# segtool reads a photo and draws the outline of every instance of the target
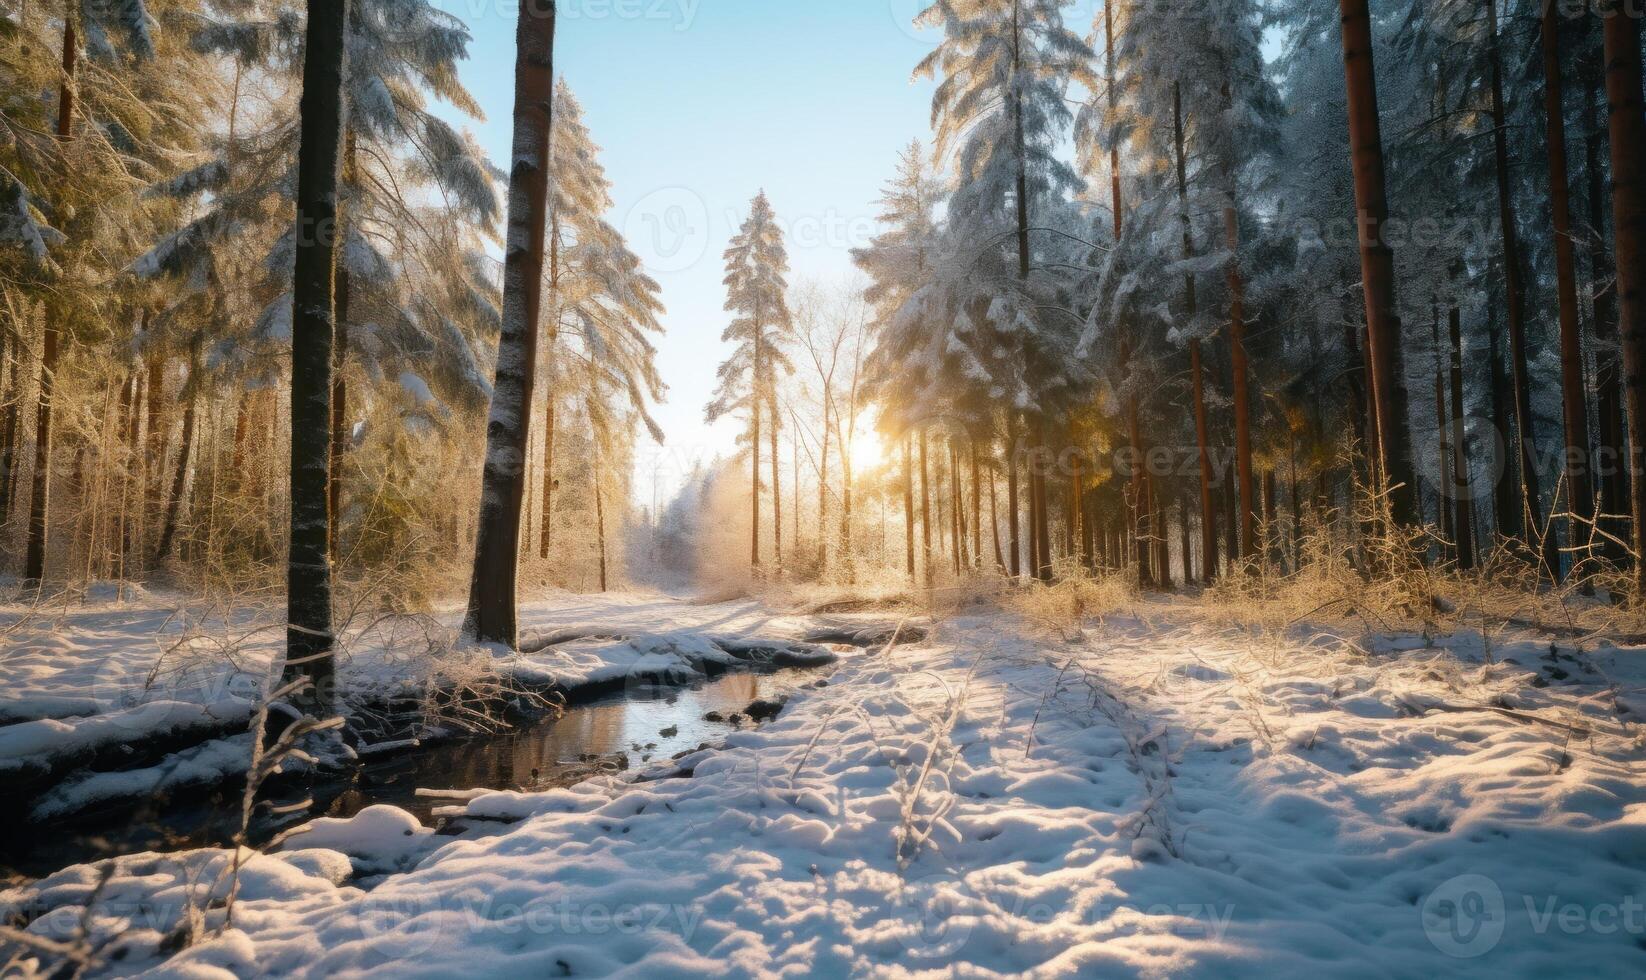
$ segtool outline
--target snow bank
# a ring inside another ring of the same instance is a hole
[[[1113,620],[1072,642],[1038,637],[1021,621],[966,619],[944,623],[925,645],[849,660],[827,686],[800,691],[776,720],[696,759],[693,778],[599,779],[543,794],[485,793],[461,803],[458,836],[435,839],[394,810],[313,825],[290,843],[312,856],[257,859],[258,879],[225,935],[199,943],[167,964],[178,972],[217,963],[239,976],[804,975],[1250,976],[1627,975],[1639,971],[1646,941],[1646,787],[1639,778],[1642,740],[1603,676],[1570,669],[1589,660],[1528,640],[1488,650],[1476,635],[1358,646],[1301,633],[1283,641],[1177,620],[1167,607],[1144,621]],[[95,870],[75,869],[0,899],[50,917],[79,915]],[[109,889],[129,903],[172,893],[181,872],[121,864]],[[365,891],[321,873],[313,854],[342,852],[368,868],[409,867]],[[163,957],[135,948],[118,969],[139,970]],[[217,851],[178,858],[192,868]]]
[[[247,740],[228,736],[243,733],[281,660],[285,632],[276,614],[198,612],[143,592],[126,592],[37,616],[23,608],[0,610],[19,624],[0,658],[0,778],[24,779],[26,787],[44,791],[30,809],[37,819],[61,815],[100,802],[222,780],[245,771],[247,761],[230,757]],[[620,639],[572,641],[526,655],[495,658],[485,651],[454,648],[459,613],[373,620],[368,629],[343,629],[338,661],[345,708],[428,696],[482,678],[501,686],[549,687],[566,695],[633,684],[675,683],[774,656],[788,663],[826,663],[833,655],[795,639],[806,623],[771,616],[752,601],[707,608],[656,596],[583,597],[562,593],[521,610],[526,634],[547,632],[550,625],[571,634],[622,634]]]

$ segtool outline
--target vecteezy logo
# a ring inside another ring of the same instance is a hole
[[[1457,480],[1453,425],[1431,427],[1419,435],[1413,461],[1421,480],[1449,500],[1473,501],[1491,497],[1508,470],[1510,455],[1509,445],[1492,420],[1476,417],[1465,417],[1463,421],[1469,471],[1465,480]]]
[[[1492,879],[1476,874],[1466,874],[1449,879],[1428,895],[1421,907],[1423,928],[1432,945],[1446,955],[1462,959],[1479,957],[1494,949],[1502,937],[1505,927],[1505,902],[1500,888]]]
[[[709,213],[703,199],[690,189],[676,186],[655,190],[636,202],[625,217],[623,233],[637,253],[648,272],[657,273],[679,272],[692,267],[705,255],[709,241]]]
[[[356,919],[363,938],[398,957],[411,958],[431,951],[446,938],[447,922],[442,915],[438,898],[430,893],[411,888],[395,888],[392,881],[365,895],[357,905]]]
[[[916,20],[922,12],[932,5],[931,0],[888,0],[888,8],[891,19],[906,36],[927,45],[934,45],[943,37],[940,30],[918,25]]]
[[[964,883],[951,874],[935,873],[905,880],[892,902],[892,917],[902,925],[897,934],[898,940],[913,957],[924,960],[950,960],[969,942],[974,918],[965,911]]]

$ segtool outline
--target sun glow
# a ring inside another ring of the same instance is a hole
[[[886,450],[878,431],[871,426],[862,428],[852,437],[850,453],[852,467],[855,472],[865,473],[882,467],[886,461]]]

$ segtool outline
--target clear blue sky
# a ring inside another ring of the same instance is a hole
[[[665,497],[693,458],[732,452],[736,422],[703,425],[703,410],[714,386],[714,370],[725,353],[721,254],[754,193],[764,187],[787,230],[794,278],[842,280],[852,272],[848,251],[873,233],[874,204],[903,144],[928,134],[931,82],[910,83],[911,71],[933,42],[909,26],[919,0],[561,0],[555,67],[577,93],[615,189],[612,222],[626,233],[663,287],[666,335],[659,340],[659,364],[670,391],[658,414],[667,435],[663,482]],[[463,78],[489,117],[473,127],[495,161],[505,161],[510,138],[516,0],[436,0],[469,24],[475,39]],[[650,503],[654,450],[646,439],[637,466],[636,501]]]

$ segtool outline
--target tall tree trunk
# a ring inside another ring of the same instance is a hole
[[[1168,523],[1168,513],[1163,501],[1158,483],[1151,478],[1149,485],[1151,500],[1151,514],[1153,515],[1152,540],[1155,552],[1154,567],[1157,571],[1157,586],[1165,591],[1173,588],[1170,558],[1170,539]]]
[[[1512,383],[1502,352],[1497,311],[1494,307],[1488,327],[1489,341],[1489,365],[1491,373],[1490,404],[1494,424],[1500,433],[1511,432],[1513,427],[1510,417],[1512,398],[1510,390]],[[1527,533],[1524,523],[1524,512],[1520,505],[1519,483],[1504,476],[1496,480],[1494,486],[1494,521],[1498,536],[1503,540],[1517,540]],[[1512,469],[1518,467],[1518,462],[1512,455],[1503,461],[1506,468]]]
[[[1245,344],[1245,284],[1237,258],[1229,263],[1227,275],[1230,298],[1230,343],[1233,380],[1232,387],[1236,428],[1237,469],[1241,507],[1241,558],[1247,558],[1256,554],[1257,545],[1256,518],[1256,490],[1253,470],[1248,361]],[[1225,240],[1231,255],[1237,255],[1239,246],[1239,224],[1235,208],[1230,204],[1224,208]]]
[[[539,558],[546,561],[549,557],[553,539],[553,497],[557,484],[554,474],[556,423],[556,383],[558,379],[558,365],[557,361],[560,314],[559,306],[561,269],[560,256],[560,223],[551,201],[547,241],[550,289],[546,344],[547,383],[545,387],[545,402],[543,448],[543,478],[541,488],[539,543]]]
[[[44,326],[42,352],[36,406],[36,441],[30,511],[23,578],[25,582],[37,588],[43,584],[49,532],[52,442],[54,433],[52,424],[60,343],[60,330],[48,321]]]
[[[599,585],[600,593],[608,592],[608,568],[603,499],[603,492],[599,451],[597,446],[593,454],[591,472],[592,486],[596,515]]]
[[[978,438],[971,436],[971,556],[974,568],[983,573],[983,482],[979,477],[983,468],[978,461]]]
[[[235,420],[231,458],[234,472],[241,480],[242,486],[246,482],[244,476],[247,459],[247,446],[250,435],[251,416],[250,407],[251,395],[242,391],[236,399]],[[133,374],[134,382],[137,375]]]
[[[335,273],[335,331],[332,351],[333,361],[331,399],[330,480],[328,487],[328,548],[335,566],[340,558],[339,541],[343,477],[343,460],[349,440],[345,367],[349,343],[351,280],[347,259],[348,214],[339,204],[337,227],[339,253]],[[343,139],[343,156],[341,166],[341,191],[356,180],[356,137],[352,127],[346,127]]]
[[[1147,471],[1138,410],[1135,397],[1129,397],[1127,401],[1127,418],[1129,445],[1131,456],[1132,535],[1140,585],[1148,589],[1155,585],[1151,559],[1153,528],[1150,504],[1151,492]],[[1129,361],[1129,350],[1123,353],[1123,361]]]
[[[43,327],[44,338],[37,403],[35,468],[28,535],[26,546],[24,580],[38,587],[43,582],[49,523],[50,463],[52,436],[53,399],[61,339],[54,309]],[[76,98],[76,78],[78,54],[78,41],[72,13],[65,16],[61,56],[62,79],[60,85],[56,135],[61,142],[72,138]]]
[[[800,447],[797,427],[796,437],[791,440],[791,487],[793,492],[792,509],[792,547],[797,555],[800,550],[801,541],[800,484]]]
[[[1081,537],[1081,517],[1078,504],[1083,492],[1084,479],[1082,463],[1079,453],[1075,451],[1070,454],[1070,471],[1065,494],[1064,546],[1066,557],[1072,559],[1079,555],[1079,544]],[[1074,432],[1071,424],[1071,447],[1075,447]]]
[[[522,4],[517,21],[514,120],[504,278],[504,315],[487,437],[474,567],[464,633],[480,641],[517,648],[517,583],[530,413],[535,380],[537,336],[540,316],[548,204],[549,152],[554,84],[553,51],[556,5],[552,0]]]
[[[1014,96],[1012,107],[1014,131],[1014,146],[1016,165],[1016,185],[1014,199],[1016,215],[1018,278],[1022,288],[1026,289],[1031,271],[1031,257],[1029,239],[1029,197],[1027,171],[1028,166],[1023,105],[1020,96]],[[1038,479],[1032,459],[1028,468],[1030,519],[1030,555],[1031,573],[1039,578],[1041,557],[1038,552],[1039,542],[1039,527],[1036,517]],[[1012,43],[1013,73],[1021,69],[1021,26],[1017,7],[1013,5]],[[1013,575],[1017,574],[1017,553],[1018,547],[1016,493],[1012,492],[1012,503]],[[1015,460],[1012,472],[1014,487],[1016,480]]]
[[[543,477],[541,491],[539,557],[545,560],[549,559],[553,536],[553,495],[556,484],[554,476],[556,413],[555,395],[551,389],[546,400],[544,419],[543,460]]]
[[[136,556],[141,542],[141,518],[143,506],[143,466],[140,440],[142,420],[147,395],[145,381],[146,373],[135,366],[132,375],[133,401],[126,434],[126,473],[123,481],[122,578],[130,577],[134,564],[140,570],[141,564]],[[240,469],[240,473],[245,474],[248,470]]]
[[[1038,445],[1030,449],[1026,456],[1027,491],[1028,495],[1027,506],[1029,575],[1038,581],[1042,574],[1043,556],[1040,547],[1040,510],[1042,502],[1040,490]]]
[[[1589,255],[1596,365],[1594,383],[1597,395],[1598,451],[1596,470],[1600,481],[1601,510],[1609,518],[1602,525],[1609,534],[1603,541],[1604,554],[1620,566],[1628,561],[1627,530],[1630,502],[1624,419],[1625,413],[1619,345],[1615,270],[1606,242],[1604,159],[1607,121],[1606,113],[1597,106],[1597,91],[1604,97],[1604,65],[1596,58],[1593,82],[1585,85],[1586,156],[1588,221],[1592,237]]]
[[[61,56],[61,68],[62,76],[60,84],[58,114],[56,125],[56,135],[61,140],[67,140],[72,137],[74,116],[76,107],[76,80],[79,42],[75,28],[75,17],[70,13],[65,15]]]
[[[1200,477],[1200,501],[1203,581],[1210,583],[1215,577],[1218,561],[1215,510],[1212,485],[1213,475],[1209,445],[1209,425],[1204,392],[1204,372],[1202,342],[1198,336],[1189,340],[1192,393]],[[1185,131],[1180,83],[1173,82],[1174,127],[1177,183],[1183,233],[1183,256],[1186,261],[1194,256],[1192,228],[1188,212],[1186,166]],[[1199,314],[1195,276],[1190,272],[1185,274],[1185,317],[1191,321]]]
[[[1531,385],[1525,323],[1526,303],[1517,221],[1511,189],[1500,35],[1496,0],[1487,0],[1488,28],[1491,36],[1490,59],[1495,167],[1501,228],[1506,310],[1509,333],[1516,433],[1514,445],[1521,479],[1521,502],[1527,538],[1544,535],[1544,559],[1552,575],[1559,576],[1559,553],[1551,528],[1546,534],[1542,514],[1540,475],[1537,468],[1534,416],[1531,407]]]
[[[309,0],[300,114],[295,267],[293,289],[290,493],[290,538],[288,560],[288,619],[286,676],[307,676],[315,685],[306,700],[317,705],[331,704],[334,667],[328,492],[331,474],[329,444],[336,251],[336,209],[344,119],[343,90],[348,0]]]
[[[6,396],[0,408],[0,530],[9,523],[15,497],[16,465],[20,419],[20,408],[23,396],[20,366],[23,354],[21,325],[15,317],[11,317],[8,326],[9,341],[6,360],[0,363],[0,370],[6,378]]]
[[[1007,510],[1010,577],[1014,580],[1020,579],[1022,573],[1021,558],[1022,551],[1020,539],[1019,518],[1018,429],[1018,418],[1015,410],[1009,407],[1006,411],[1007,427],[1007,443],[1004,461],[1007,472]]]
[[[960,468],[958,449],[952,436],[948,440],[948,449],[952,504],[952,524],[955,544],[953,556],[953,570],[957,579],[963,572],[963,566],[969,563],[967,557],[967,532],[964,509],[963,479]]]
[[[825,399],[821,432],[819,462],[817,531],[818,537],[818,575],[823,576],[827,573],[829,558],[829,536],[827,532],[828,514],[828,462],[830,439],[829,408]],[[797,478],[794,486],[796,497],[795,509],[798,516],[799,483]],[[841,446],[842,457],[848,453],[846,447]],[[796,450],[798,454],[798,429],[797,425]],[[797,535],[795,547],[800,547]]]
[[[915,537],[914,484],[911,437],[905,436],[903,448],[905,544],[906,570],[911,582],[915,582],[917,573],[915,551]]]
[[[1361,261],[1370,346],[1368,353],[1373,375],[1378,453],[1389,490],[1392,515],[1397,524],[1410,526],[1419,522],[1407,413],[1407,395],[1403,372],[1403,329],[1396,311],[1394,255],[1382,232],[1389,212],[1368,0],[1340,0],[1351,147],[1359,226],[1362,230]]]
[[[139,536],[145,546],[152,545],[153,521],[162,509],[163,477],[170,423],[166,415],[166,359],[160,353],[151,353],[145,364],[147,379],[148,402],[146,414],[146,451],[141,473],[143,500],[142,528]]]
[[[779,412],[774,392],[769,401],[769,422],[768,429],[769,439],[774,547],[773,552],[774,571],[781,577],[783,569],[782,542],[782,520],[780,470],[778,439]]]
[[[1196,581],[1193,551],[1191,540],[1191,516],[1192,508],[1186,495],[1179,502],[1179,520],[1182,578],[1185,587]]]
[[[991,529],[996,566],[1002,574],[1007,574],[1007,566],[1002,549],[998,519],[997,490],[994,474],[992,469],[989,473],[989,489]]]
[[[35,464],[29,526],[25,554],[24,580],[38,588],[43,583],[49,526],[50,462],[53,432],[52,422],[56,375],[60,353],[60,325],[54,322],[56,311],[52,309],[45,324],[39,388],[37,398]],[[76,98],[76,78],[78,54],[78,40],[74,26],[75,17],[65,16],[61,56],[62,77],[60,86],[56,134],[60,142],[72,138]]]
[[[932,586],[934,579],[932,555],[931,500],[929,484],[928,457],[928,433],[923,427],[919,436],[919,462],[921,490],[922,564],[924,580],[928,588]]]
[[[1637,601],[1646,597],[1646,117],[1643,113],[1642,78],[1639,21],[1612,1],[1605,5],[1604,38],[1613,184],[1613,204],[1625,395],[1628,413],[1633,524],[1632,545],[1636,555],[1635,582]]]
[[[187,481],[197,419],[201,369],[200,354],[201,338],[197,335],[191,342],[187,400],[185,406],[181,439],[155,558],[157,564],[170,557],[177,531],[182,501],[187,490]]]
[[[120,460],[118,502],[115,531],[111,542],[114,573],[117,579],[123,581],[127,578],[127,556],[129,551],[131,474],[135,458],[132,434],[135,428],[141,390],[139,373],[134,370],[129,372],[121,390],[117,438],[118,452],[111,457]],[[241,470],[237,462],[236,473]]]
[[[1462,351],[1461,310],[1454,306],[1449,313],[1451,410],[1451,444],[1453,456],[1452,483],[1456,515],[1456,533],[1459,566],[1466,571],[1476,565],[1476,539],[1473,494],[1465,418],[1465,396]]]
[[[1228,571],[1232,574],[1238,570],[1238,561],[1236,557],[1239,553],[1238,493],[1232,464],[1224,472],[1222,488],[1223,492],[1225,543]]]
[[[1035,457],[1035,493],[1039,499],[1039,513],[1035,519],[1035,547],[1040,549],[1040,581],[1052,581],[1052,520],[1047,492],[1047,471],[1050,467],[1050,452],[1045,443],[1045,421],[1042,417],[1035,440],[1039,445],[1039,452]]]
[[[1278,524],[1278,483],[1276,471],[1271,468],[1265,471],[1263,477],[1263,494],[1264,552],[1266,561],[1277,568],[1280,564],[1280,554]]]
[[[845,567],[848,583],[855,582],[856,563],[853,548],[854,486],[854,469],[851,457],[850,440],[843,440],[840,444],[842,499],[839,533],[838,554]]]
[[[1594,497],[1592,488],[1585,367],[1579,313],[1569,188],[1569,172],[1565,136],[1563,82],[1560,62],[1559,17],[1557,3],[1544,3],[1542,41],[1549,166],[1559,305],[1563,406],[1569,512],[1567,542],[1576,563],[1583,560],[1587,543],[1594,540]]]
[[[938,512],[940,552],[946,551],[951,574],[958,574],[957,551],[956,544],[958,529],[953,501],[952,481],[953,471],[951,455],[947,461],[943,458],[948,454],[948,444],[946,436],[937,453],[935,481],[937,488],[935,496]]]
[[[1434,310],[1432,327],[1434,402],[1437,443],[1436,499],[1437,519],[1441,542],[1440,549],[1442,561],[1450,558],[1456,549],[1452,502],[1455,494],[1447,492],[1446,487],[1452,467],[1452,451],[1450,445],[1450,423],[1447,411],[1445,366],[1446,362],[1440,337],[1438,305]]]
[[[751,569],[757,576],[761,568],[760,549],[761,435],[760,408],[760,398],[756,395],[751,397],[750,405],[751,419],[750,449],[751,457]]]

